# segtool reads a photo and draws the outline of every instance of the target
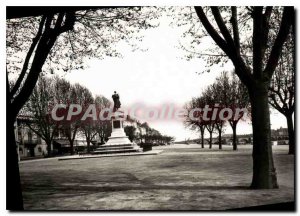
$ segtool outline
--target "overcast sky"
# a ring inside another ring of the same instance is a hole
[[[195,73],[204,70],[205,63],[200,59],[195,59],[188,61],[183,58],[183,51],[177,47],[182,33],[182,29],[178,27],[170,27],[168,19],[162,19],[160,27],[145,31],[145,37],[142,43],[143,48],[149,49],[145,52],[138,51],[134,52],[127,46],[119,46],[124,58],[115,58],[107,57],[102,60],[94,59],[87,61],[88,68],[68,73],[64,77],[73,83],[77,82],[89,88],[94,95],[99,94],[111,99],[114,89],[120,94],[122,106],[129,106],[136,103],[143,103],[147,106],[161,106],[162,104],[171,103],[181,106],[193,97],[200,95],[202,90],[208,85],[213,83],[220,71],[233,69],[231,63],[227,64],[224,68],[219,67],[214,67],[210,73],[206,73],[199,75]],[[178,140],[182,140],[190,138],[198,138],[199,134],[184,128],[183,123],[178,121],[152,121],[149,125],[164,134],[173,136]],[[286,127],[286,119],[280,114],[274,111],[271,117],[271,128]],[[251,125],[247,122],[242,122],[238,124],[237,134],[252,133]],[[229,126],[225,133],[231,133],[231,129]]]

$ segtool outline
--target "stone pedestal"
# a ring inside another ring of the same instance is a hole
[[[118,153],[141,152],[142,150],[139,146],[131,142],[126,135],[124,130],[123,119],[123,113],[119,111],[113,113],[111,120],[112,126],[112,131],[111,135],[106,143],[98,148],[92,153],[97,154],[109,154]]]

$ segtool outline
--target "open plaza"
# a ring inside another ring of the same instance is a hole
[[[233,209],[294,201],[294,156],[287,154],[288,146],[284,145],[278,146],[273,146],[274,158],[279,185],[279,189],[271,189],[249,190],[252,176],[252,145],[239,146],[239,150],[234,152],[231,146],[225,146],[220,152],[215,145],[212,149],[202,149],[198,144],[176,144],[170,146],[154,147],[153,150],[163,150],[159,155],[151,155],[120,157],[106,157],[76,160],[60,160],[56,158],[29,160],[20,162],[20,169],[25,210],[216,210]]]

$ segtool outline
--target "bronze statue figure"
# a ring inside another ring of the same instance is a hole
[[[120,99],[119,95],[115,92],[117,91],[114,91],[114,94],[112,96],[114,103],[113,112],[117,111],[121,106]]]

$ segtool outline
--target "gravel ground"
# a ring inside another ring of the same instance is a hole
[[[215,145],[212,149],[201,149],[197,144],[185,145],[178,144],[170,146],[155,148],[164,150],[160,155],[154,155],[123,157],[115,157],[60,161],[56,158],[20,162],[20,168],[25,210],[219,210],[292,201],[294,200],[294,156],[287,154],[287,146],[277,146],[273,148],[275,164],[280,188],[271,190],[250,190],[248,187],[251,181],[252,169],[251,146],[239,146],[239,151],[233,152],[230,146],[226,146],[220,152]]]

